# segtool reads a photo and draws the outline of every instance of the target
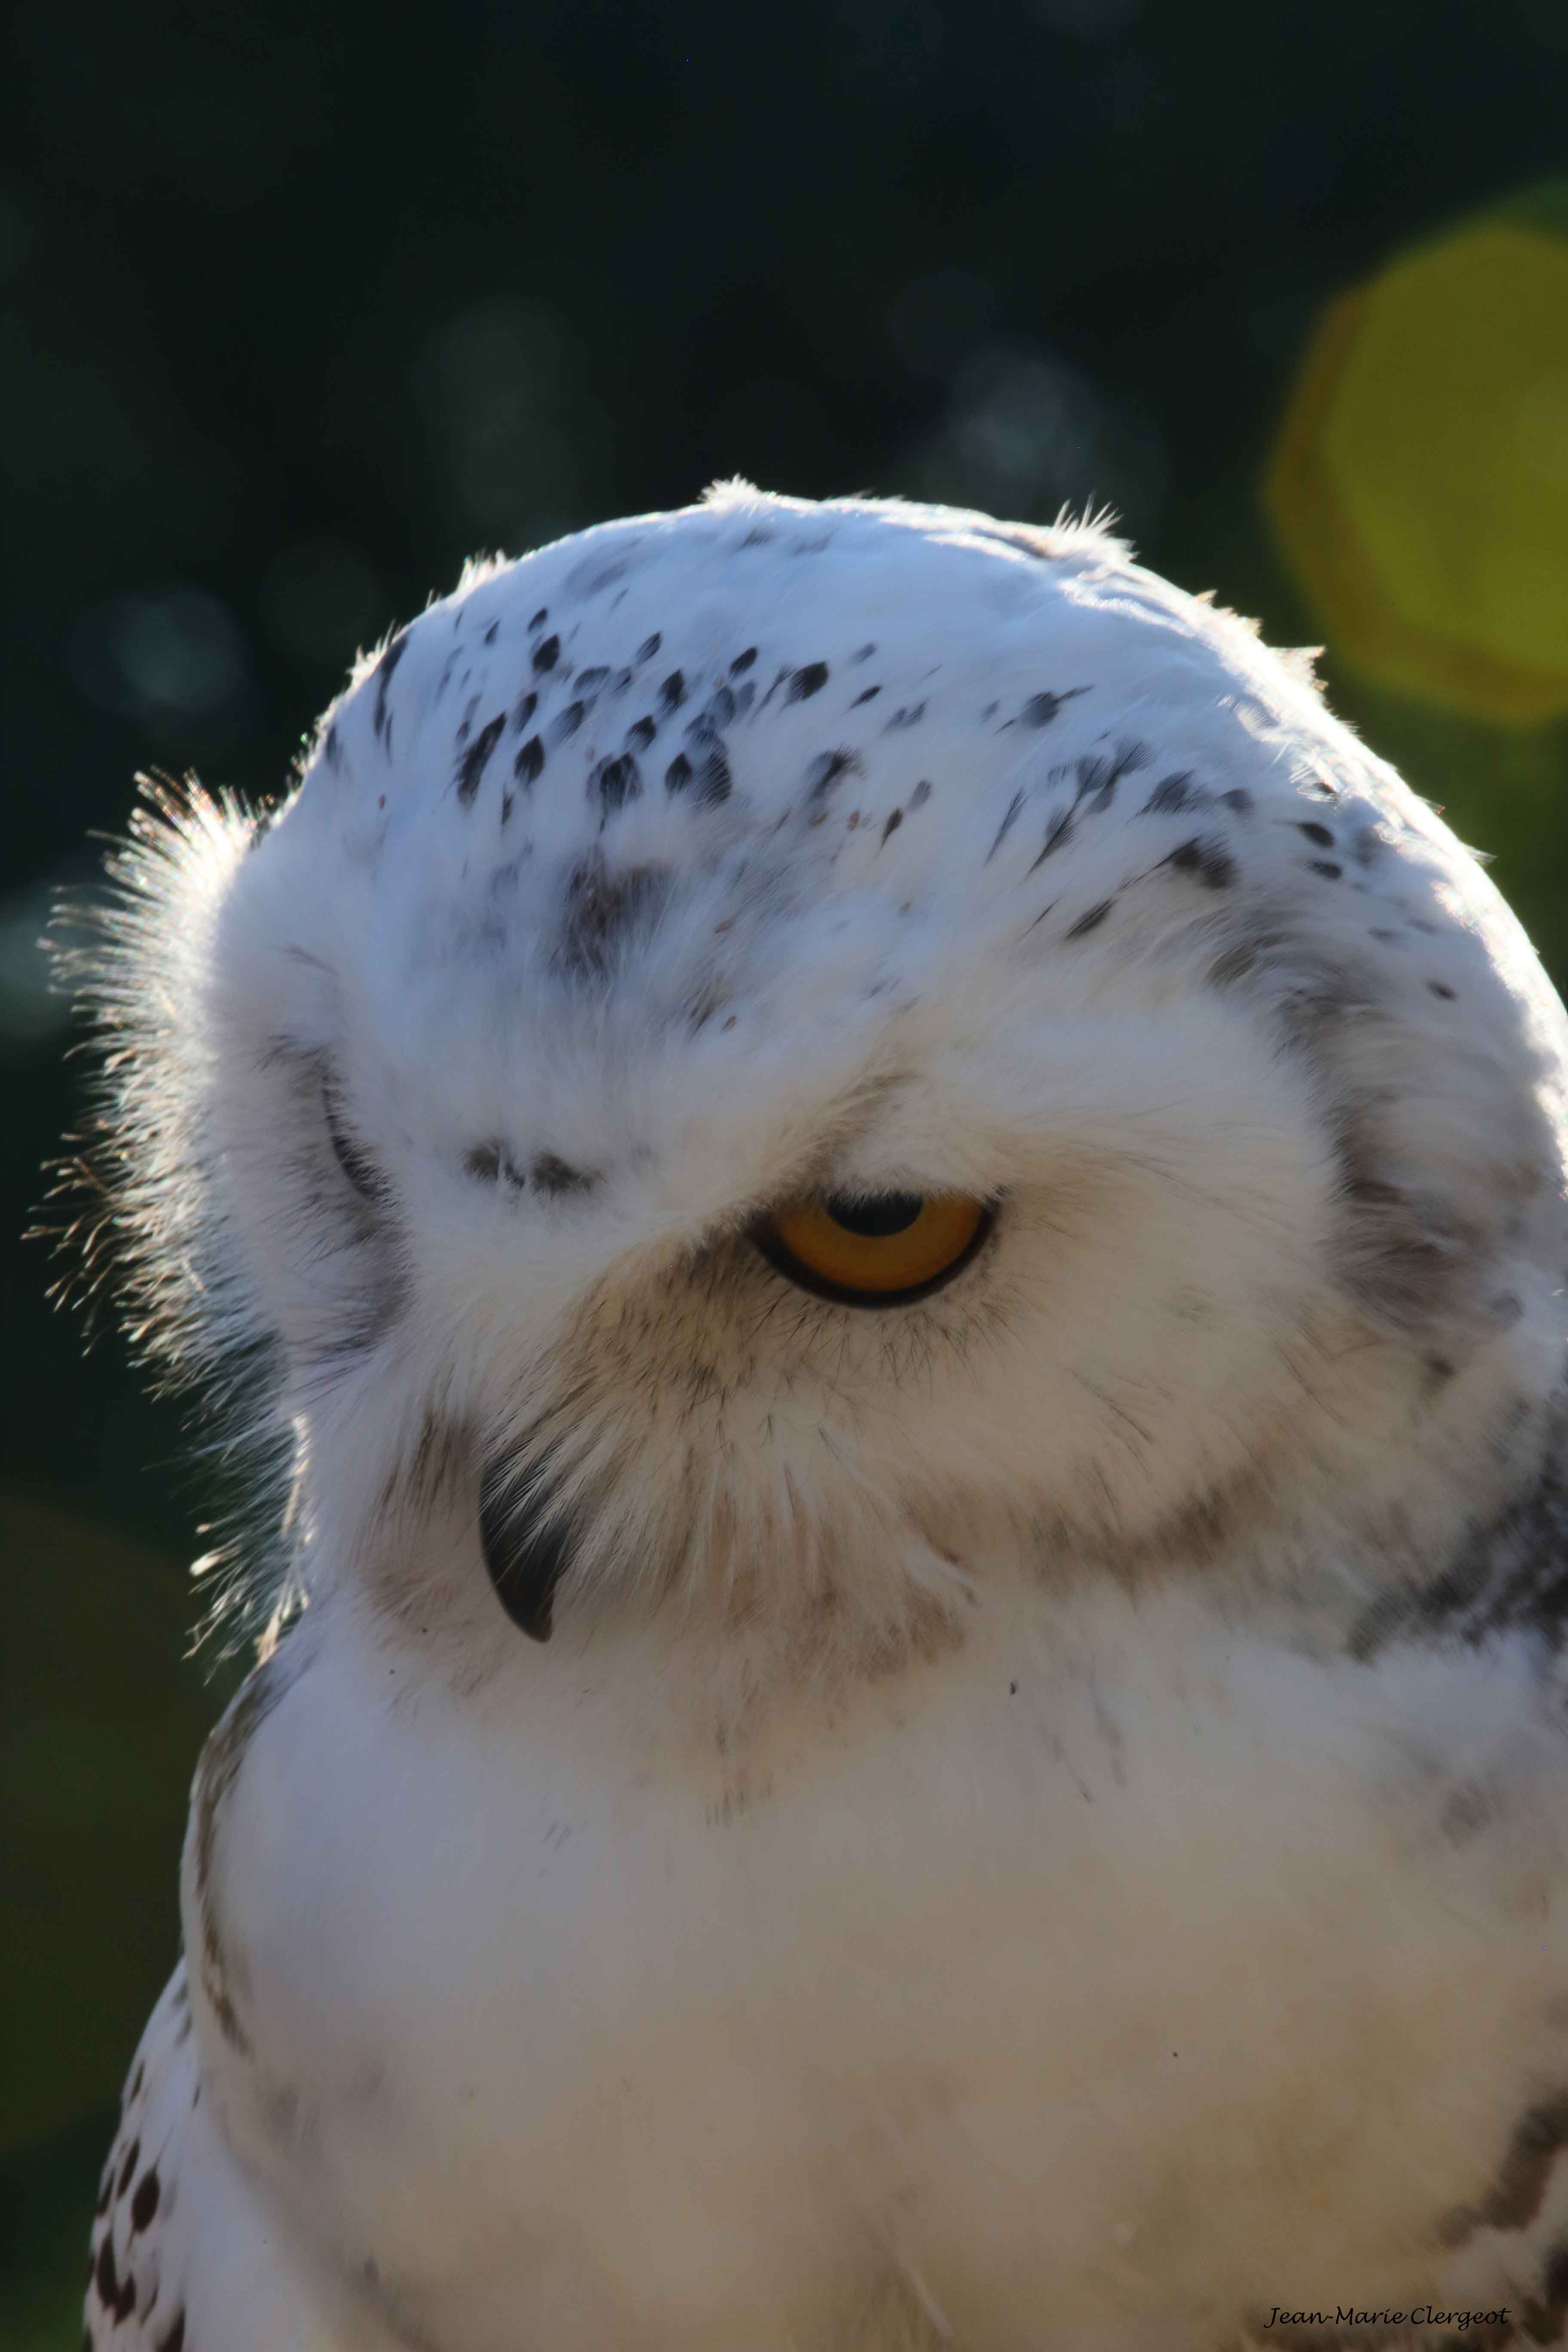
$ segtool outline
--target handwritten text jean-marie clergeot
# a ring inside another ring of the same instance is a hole
[[[1297,2309],[1273,2306],[1264,2328],[1388,2327],[1400,2326],[1416,2328],[1442,2326],[1461,2334],[1472,2327],[1508,2326],[1511,2317],[1509,2306],[1493,2309],[1447,2309],[1429,2305],[1417,2305],[1407,2309],[1374,2308],[1338,2305],[1333,2310]]]

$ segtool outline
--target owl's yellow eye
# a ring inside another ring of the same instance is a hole
[[[842,1304],[883,1307],[905,1305],[940,1287],[970,1262],[992,1229],[993,1213],[984,1201],[961,1194],[826,1195],[793,1202],[765,1217],[753,1230],[758,1245],[779,1271],[804,1288]]]

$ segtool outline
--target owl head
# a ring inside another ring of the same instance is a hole
[[[695,508],[595,528],[513,562],[481,565],[355,670],[280,805],[257,814],[192,793],[155,800],[114,866],[118,900],[84,978],[104,1041],[100,1167],[136,1333],[205,1395],[247,1394],[249,1426],[289,1453],[289,1570],[305,1597],[432,1643],[469,1674],[528,1637],[584,1643],[607,1612],[751,1639],[764,1664],[868,1662],[950,1633],[1001,1583],[1187,1578],[1342,1617],[1445,1559],[1545,1438],[1564,1339],[1563,1016],[1525,939],[1467,851],[1246,625],[1164,584],[1096,528],[1031,529],[937,508],[776,499],[735,483]]]

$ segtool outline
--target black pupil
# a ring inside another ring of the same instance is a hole
[[[842,1228],[862,1238],[884,1238],[907,1230],[921,1216],[924,1204],[923,1196],[897,1193],[888,1193],[872,1196],[834,1196],[825,1202],[826,1212]]]

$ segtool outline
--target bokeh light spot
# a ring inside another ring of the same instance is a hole
[[[1264,482],[1264,500],[1286,560],[1318,612],[1334,651],[1376,681],[1484,719],[1528,725],[1568,711],[1568,242],[1544,205],[1535,219],[1528,207],[1475,221],[1393,262],[1365,288],[1340,299],[1323,316],[1303,358]]]

